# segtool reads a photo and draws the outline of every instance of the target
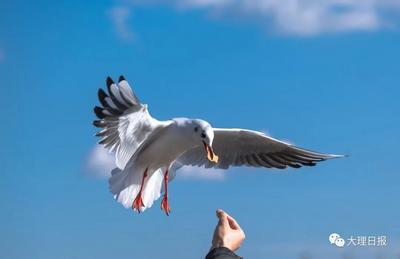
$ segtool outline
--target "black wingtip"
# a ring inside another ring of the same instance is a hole
[[[98,92],[98,96],[99,100],[103,100],[104,99],[108,96],[103,89],[99,89]]]
[[[114,85],[114,82],[110,76],[108,76],[106,80],[106,83],[109,88],[113,83]]]
[[[315,162],[311,162],[309,163],[302,163],[303,165],[312,167],[317,165],[316,164]]]
[[[94,107],[94,111],[97,117],[101,119],[102,119],[106,116],[102,113],[103,109],[100,107],[96,106]]]
[[[124,76],[122,75],[120,75],[119,80],[119,82],[126,80]]]
[[[298,164],[294,163],[289,164],[287,165],[293,168],[301,168],[302,166]]]
[[[100,102],[103,106],[104,107],[108,107],[108,105],[106,101],[105,100],[106,96],[107,98],[108,96],[104,90],[103,89],[99,89],[98,92],[98,98]]]
[[[100,128],[101,126],[102,128],[102,121],[100,120],[94,120],[92,124],[96,127]]]

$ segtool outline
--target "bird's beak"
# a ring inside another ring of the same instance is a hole
[[[203,143],[207,154],[207,158],[212,162],[218,163],[219,158],[213,151],[212,147],[208,145],[204,140]]]

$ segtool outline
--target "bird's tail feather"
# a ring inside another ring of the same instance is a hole
[[[154,201],[158,199],[161,195],[163,183],[163,179],[164,175],[163,176],[163,171],[161,168],[154,171],[154,173],[148,178],[143,194],[143,200],[145,207],[146,208],[150,208],[153,204]]]
[[[126,208],[131,208],[134,200],[139,192],[144,169],[132,167],[121,170],[118,168],[113,169],[111,178],[109,180],[109,187],[110,191],[114,194],[114,198]],[[145,206],[140,210],[143,211],[147,208],[150,208],[155,200],[156,200],[161,196],[163,179],[163,171],[161,168],[151,172],[147,172],[148,176],[145,180],[142,193],[142,198]]]

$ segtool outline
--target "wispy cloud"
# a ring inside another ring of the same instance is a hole
[[[224,171],[225,170],[215,169],[207,169],[203,167],[184,166],[177,172],[177,176],[182,178],[183,179],[205,180],[212,181],[219,181],[223,180],[225,176]]]
[[[89,154],[85,163],[85,172],[89,175],[99,178],[107,178],[111,176],[111,170],[116,167],[115,165],[115,161],[114,154],[109,153],[107,150],[100,145],[95,145],[89,153]]]
[[[132,16],[132,10],[130,7],[126,6],[119,6],[111,8],[108,12],[108,14],[112,22],[118,36],[119,37],[123,40],[127,42],[132,42],[134,39],[134,34],[132,30],[129,25],[129,22]]]
[[[85,171],[88,175],[93,176],[97,178],[101,178],[105,179],[111,177],[111,170],[116,167],[115,162],[115,156],[113,153],[109,153],[105,148],[98,144],[93,147],[89,153],[85,162]],[[197,167],[184,166],[177,172],[177,176],[181,179],[206,180],[219,181],[224,179],[224,174],[223,170],[213,169],[209,169]]]
[[[131,0],[130,2],[134,7],[143,6],[153,7],[159,5],[167,5],[184,11],[197,10],[201,10],[205,13],[214,17],[229,18],[235,19],[239,18],[243,20],[258,22],[270,32],[289,35],[306,36],[311,36],[323,33],[332,33],[354,31],[370,31],[385,28],[390,28],[397,27],[399,20],[393,17],[396,15],[386,15],[390,13],[400,14],[400,1],[396,0],[327,0],[323,1],[313,0],[171,0],[167,1],[155,0],[148,1],[140,0]],[[129,16],[129,7],[119,8],[114,9],[114,22],[117,28],[121,27],[122,35],[129,34],[127,30],[126,21]]]

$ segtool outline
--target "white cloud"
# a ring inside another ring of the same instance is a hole
[[[88,175],[93,176],[99,178],[109,178],[111,175],[111,170],[116,167],[115,162],[115,154],[109,152],[104,148],[100,145],[96,144],[89,153],[85,165],[85,171]],[[224,180],[224,174],[223,170],[215,169],[208,169],[197,167],[184,166],[179,170],[177,172],[178,177],[182,179],[205,180]]]
[[[182,178],[185,179],[206,180],[219,181],[223,180],[225,175],[224,170],[218,169],[208,169],[201,167],[184,166],[179,170],[177,172],[177,176]]]
[[[112,22],[118,36],[123,40],[128,42],[132,42],[134,39],[134,34],[131,29],[129,25],[129,21],[132,15],[132,11],[130,7],[126,6],[116,6],[118,7],[114,7],[109,10],[108,14]]]
[[[93,147],[88,156],[85,167],[85,170],[89,175],[94,176],[100,178],[107,178],[111,176],[111,170],[116,167],[115,165],[115,161],[114,154],[110,153],[104,148],[100,145],[97,144],[97,145]]]
[[[260,23],[270,31],[282,34],[304,36],[310,36],[325,33],[343,32],[352,31],[369,31],[396,26],[399,21],[386,13],[400,13],[400,0],[287,0],[171,0],[167,1],[155,0],[150,1],[138,0],[131,0],[130,3],[134,6],[144,6],[167,5],[185,11],[195,10],[199,9],[208,14],[225,18],[230,18],[255,21]],[[125,8],[114,12],[115,14],[122,13],[122,17],[115,15],[118,25],[125,35],[127,27],[125,23],[130,14]]]

